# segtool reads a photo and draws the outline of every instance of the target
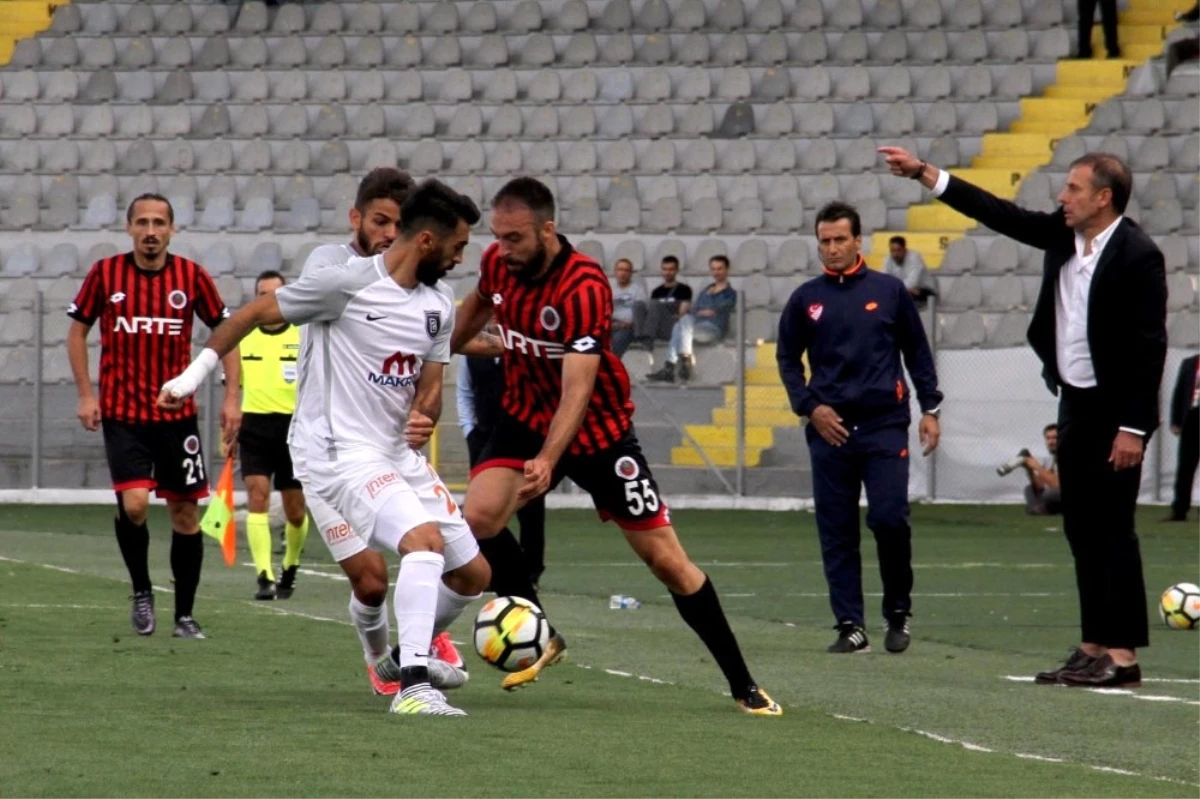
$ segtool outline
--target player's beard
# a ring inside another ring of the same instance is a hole
[[[511,273],[522,281],[528,283],[532,282],[536,276],[540,274],[546,262],[547,256],[547,250],[539,238],[537,249],[533,257],[522,265],[520,269],[514,270],[510,268]]]
[[[444,260],[439,254],[433,254],[419,261],[417,268],[416,276],[419,282],[427,286],[434,286],[450,269],[443,266]]]
[[[388,248],[389,244],[381,241],[374,249],[369,239],[364,231],[360,229],[355,233],[355,245],[359,252],[365,256],[372,256],[383,252]]]

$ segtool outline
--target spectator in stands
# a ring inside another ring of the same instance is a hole
[[[1022,463],[1030,483],[1025,489],[1026,513],[1033,515],[1055,515],[1061,513],[1061,497],[1057,467],[1057,451],[1058,429],[1056,423],[1047,424],[1043,431],[1045,446],[1050,456],[1040,462],[1026,451]]]
[[[895,235],[889,241],[889,255],[884,264],[884,271],[902,280],[909,293],[919,306],[924,305],[928,297],[936,294],[936,285],[934,279],[930,274],[919,252],[907,250],[906,240],[903,236]]]
[[[1105,46],[1108,58],[1113,59],[1120,58],[1121,53],[1118,41],[1118,16],[1116,0],[1078,0],[1078,30],[1077,59],[1092,59],[1091,35],[1097,4],[1100,6]]]
[[[678,258],[672,255],[667,255],[662,259],[660,267],[664,282],[650,292],[650,300],[643,308],[635,307],[635,340],[648,350],[652,350],[654,340],[670,340],[674,324],[688,312],[692,299],[692,291],[689,285],[677,281],[680,264]]]
[[[729,320],[736,304],[736,292],[728,282],[730,263],[726,256],[718,255],[710,259],[709,267],[713,280],[697,297],[689,312],[683,315],[674,325],[671,332],[670,345],[666,361],[660,370],[647,375],[648,380],[659,382],[674,382],[677,363],[679,380],[684,383],[691,379],[694,369],[693,343],[712,344],[723,339],[728,329]]]
[[[1179,65],[1184,62],[1197,59],[1200,55],[1200,37],[1194,34],[1188,38],[1173,42],[1167,47],[1166,68],[1166,74],[1169,78],[1172,71]],[[1177,12],[1175,16],[1178,21],[1194,24],[1200,19],[1200,3],[1196,3],[1188,12]]]
[[[1171,432],[1179,438],[1176,480],[1171,512],[1166,521],[1186,521],[1191,502],[1192,487],[1200,457],[1200,361],[1200,355],[1194,355],[1182,361],[1172,397],[1170,424]]]
[[[622,356],[629,346],[633,338],[634,330],[635,309],[640,305],[644,309],[647,298],[645,288],[641,280],[633,281],[633,264],[629,259],[621,258],[615,263],[614,270],[616,281],[613,285],[612,350],[617,356]]]

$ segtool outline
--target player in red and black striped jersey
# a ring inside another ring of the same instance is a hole
[[[615,519],[635,552],[670,591],[680,615],[705,643],[726,676],[733,697],[746,712],[778,716],[781,708],[754,683],[709,577],[690,561],[679,540],[633,429],[629,379],[620,359],[611,350],[612,292],[603,268],[555,232],[553,196],[547,187],[530,177],[512,179],[493,198],[490,225],[496,240],[483,254],[478,290],[463,298],[451,346],[458,349],[494,316],[505,348],[503,413],[471,474],[463,512],[493,570],[492,587],[498,594],[521,596],[540,605],[518,542],[505,525],[517,508],[568,477],[591,495],[601,520]],[[534,681],[544,667],[561,658],[566,646],[558,633],[536,664],[504,679],[508,690]]]
[[[155,405],[161,385],[190,363],[193,314],[213,328],[229,315],[211,277],[200,265],[167,251],[173,229],[173,210],[164,196],[142,194],[130,204],[127,214],[127,231],[133,239],[133,250],[94,263],[67,314],[74,320],[67,336],[68,355],[79,395],[78,416],[86,430],[103,429],[106,454],[117,499],[116,536],[133,584],[132,624],[139,635],[154,632],[153,594],[148,569],[149,536],[146,524],[150,488],[167,501],[172,528],[171,563],[176,585],[175,636],[191,638],[205,637],[191,614],[203,556],[197,500],[209,494],[195,405],[190,401],[178,410],[164,410]],[[223,360],[228,382],[220,419],[226,442],[234,440],[241,415],[237,389],[240,366],[236,350]],[[101,329],[100,394],[97,401],[88,373],[87,335],[97,321]]]

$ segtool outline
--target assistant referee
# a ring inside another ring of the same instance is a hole
[[[292,595],[301,554],[308,531],[308,516],[301,484],[294,477],[287,439],[296,399],[297,363],[300,346],[299,327],[285,323],[277,326],[262,326],[251,332],[240,344],[243,390],[243,420],[238,440],[242,472],[248,495],[247,537],[257,573],[258,589],[254,597],[259,600],[287,599]],[[272,476],[275,488],[281,494],[286,521],[286,543],[281,579],[276,583],[271,560],[271,536],[268,514]],[[256,296],[272,293],[287,282],[280,273],[272,270],[261,273],[256,280]]]

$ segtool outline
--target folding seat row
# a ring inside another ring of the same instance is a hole
[[[998,348],[1026,347],[1026,334],[1031,316],[1027,311],[1016,310],[1005,313],[981,313],[975,310],[967,310],[959,313],[943,313],[938,316],[938,326],[935,334],[939,346],[948,349]]]
[[[1194,98],[1186,100],[1163,100],[1155,98],[1131,100],[1118,97],[1104,102],[1097,106],[1090,119],[1085,132],[1100,135],[1121,132],[1146,135],[1162,132],[1189,133],[1200,131],[1200,99]]]

